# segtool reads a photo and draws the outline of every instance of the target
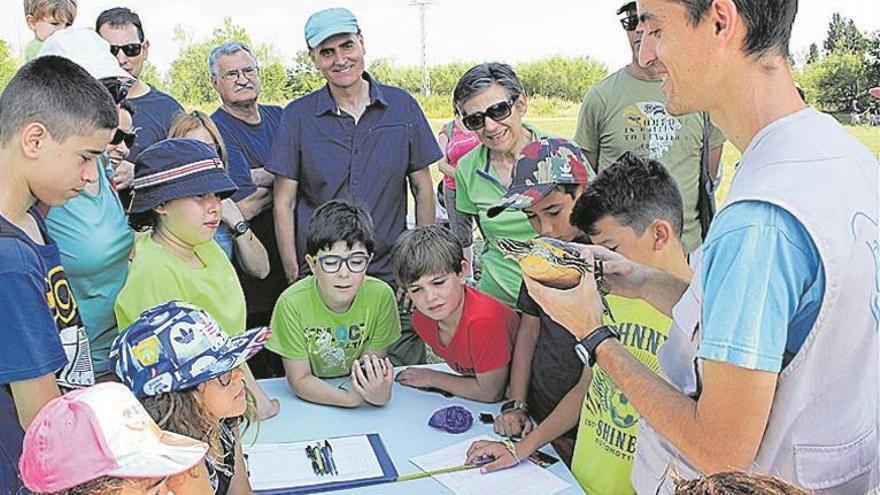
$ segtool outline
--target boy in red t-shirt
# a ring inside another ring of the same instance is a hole
[[[435,388],[464,398],[486,402],[495,402],[502,398],[507,384],[512,345],[518,322],[517,314],[502,303],[466,285],[467,263],[464,258],[461,244],[451,233],[437,226],[429,225],[405,232],[397,241],[392,251],[393,269],[399,285],[404,288],[416,307],[412,317],[412,325],[419,336],[459,374],[454,374],[423,368],[409,368],[397,375],[397,381],[404,385],[419,388]]]

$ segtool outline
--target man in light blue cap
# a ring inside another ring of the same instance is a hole
[[[434,198],[429,166],[443,155],[416,100],[402,89],[381,84],[365,72],[363,38],[356,18],[348,9],[332,8],[315,13],[307,20],[304,32],[311,60],[327,81],[325,86],[292,102],[285,110],[274,138],[272,154],[265,168],[276,175],[274,194],[275,229],[284,272],[289,283],[306,274],[309,268],[303,261],[306,234],[314,209],[331,199],[344,199],[358,204],[370,213],[375,223],[376,238],[375,255],[367,273],[396,287],[390,264],[390,249],[397,238],[406,228],[407,184],[414,197],[416,225],[434,223]],[[401,310],[403,337],[387,351],[395,365],[424,362],[425,346],[408,324],[409,312]]]

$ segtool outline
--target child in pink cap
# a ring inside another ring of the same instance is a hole
[[[165,480],[169,477],[189,470],[202,461],[207,451],[207,444],[185,436],[161,430],[150,417],[131,391],[121,384],[108,382],[69,393],[50,402],[39,412],[25,434],[19,466],[22,480],[28,489],[39,494],[90,495],[142,494],[149,495],[166,494]]]

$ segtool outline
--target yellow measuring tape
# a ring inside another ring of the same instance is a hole
[[[429,477],[436,475],[444,474],[463,471],[478,468],[485,464],[463,464],[465,465],[446,467],[428,471],[399,476],[395,481],[407,481]]]

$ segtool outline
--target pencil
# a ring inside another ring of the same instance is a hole
[[[437,475],[463,471],[473,469],[480,467],[485,464],[466,464],[458,466],[453,466],[415,473],[399,476],[395,481],[407,481],[429,477]]]

